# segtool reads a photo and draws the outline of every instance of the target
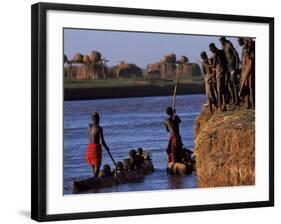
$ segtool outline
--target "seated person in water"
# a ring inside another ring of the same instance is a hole
[[[113,171],[114,175],[118,175],[121,171],[124,171],[124,167],[122,162],[120,161],[119,160],[116,164],[116,167]]]
[[[137,155],[137,151],[133,149],[129,151],[129,157],[130,161],[134,168],[134,169],[138,169],[141,168],[141,167],[143,163],[141,157]]]
[[[181,155],[181,162],[186,165],[192,165],[193,161],[192,156],[193,152],[191,150],[184,148],[183,150],[182,148]]]
[[[146,170],[147,171],[153,172],[154,171],[154,167],[151,159],[148,153],[143,151],[143,149],[142,148],[138,148],[137,151],[137,155],[141,158],[142,164]]]
[[[142,158],[140,159],[144,162],[143,163],[147,161],[152,161],[149,154],[150,153],[144,152],[142,148],[138,148],[137,151],[137,155]]]
[[[97,112],[93,112],[91,117],[93,122],[89,124],[88,131],[88,137],[89,141],[88,146],[85,157],[86,162],[92,167],[93,176],[97,178],[100,170],[101,161],[102,157],[102,144],[105,149],[105,150],[109,151],[109,149],[105,142],[103,134],[103,130],[101,126],[100,125],[100,117],[98,113]]]
[[[142,148],[138,148],[137,151],[137,156],[138,156],[140,161],[141,161],[142,164],[144,164],[144,162],[147,158],[145,157],[150,157],[144,153]]]
[[[124,171],[134,171],[135,169],[135,167],[129,158],[125,159],[124,158],[123,163]]]
[[[136,170],[135,169],[134,165],[131,162],[129,158],[127,158],[123,160],[123,170],[122,170],[116,175],[118,184],[119,183],[124,183],[133,181],[138,181],[142,179],[144,175],[143,173]]]
[[[110,165],[106,164],[103,166],[103,170],[99,172],[99,175],[97,176],[102,177],[108,177],[112,176],[112,174],[111,170]]]
[[[175,121],[175,115],[173,109],[170,107],[169,106],[166,110],[168,117],[165,121],[164,123],[167,131],[169,132],[169,140],[166,152],[167,152],[168,156],[168,162],[180,162],[180,151],[182,146],[181,139],[179,133],[179,127],[180,119],[178,118],[177,117]]]

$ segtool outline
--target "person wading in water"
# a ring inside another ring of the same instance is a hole
[[[92,115],[92,123],[89,124],[88,133],[89,142],[85,157],[86,162],[92,167],[93,176],[97,178],[100,170],[101,161],[102,157],[102,145],[109,153],[109,149],[105,142],[103,134],[103,130],[101,126],[99,124],[100,120],[100,116],[97,112],[93,112]]]
[[[167,149],[168,158],[168,162],[179,162],[180,160],[180,152],[182,145],[181,137],[179,131],[179,123],[181,122],[179,117],[176,115],[175,115],[173,110],[172,107],[168,107],[166,110],[166,112],[169,117],[164,122],[166,129],[169,133],[170,134]]]

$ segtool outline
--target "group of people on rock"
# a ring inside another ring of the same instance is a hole
[[[241,37],[237,39],[238,43],[242,48],[242,59],[241,61],[238,53],[231,42],[225,37],[221,37],[220,42],[223,49],[219,49],[214,43],[209,43],[209,49],[212,55],[209,59],[206,52],[202,51],[200,55],[202,60],[201,61],[205,85],[206,94],[210,111],[212,114],[214,110],[225,111],[227,110],[226,104],[240,105],[241,102],[244,102],[245,108],[255,108],[255,41],[250,38],[243,38]]]

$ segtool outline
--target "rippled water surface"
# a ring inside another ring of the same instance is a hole
[[[64,102],[64,194],[71,194],[71,181],[86,178],[91,176],[91,169],[84,160],[84,156],[87,145],[87,128],[90,121],[90,115],[92,111],[98,111],[101,116],[101,125],[104,130],[105,139],[116,161],[121,160],[127,156],[130,149],[141,147],[150,151],[156,171],[153,174],[146,176],[143,182],[125,184],[109,188],[99,189],[92,192],[119,192],[149,190],[192,188],[196,188],[196,176],[193,174],[183,177],[177,176],[171,176],[166,173],[167,156],[165,151],[168,139],[168,135],[164,127],[163,122],[166,117],[165,110],[167,106],[171,104],[171,96],[154,97],[132,98],[91,100],[83,101],[68,101]],[[180,127],[184,145],[189,148],[193,148],[194,120],[201,110],[205,97],[204,95],[185,95],[177,97],[177,113],[181,117],[182,122]],[[108,163],[112,166],[113,165],[106,151],[103,151],[103,164]]]

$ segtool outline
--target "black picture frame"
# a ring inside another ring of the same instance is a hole
[[[175,11],[169,11],[145,9],[110,7],[66,4],[44,3],[32,4],[32,15],[31,19],[32,31],[32,46],[31,50],[32,68],[32,106],[31,104],[32,135],[31,176],[32,174],[31,187],[31,218],[38,221],[47,221],[109,217],[156,214],[200,211],[229,209],[248,208],[274,206],[274,18],[233,15],[202,13]],[[94,13],[105,13],[131,15],[177,18],[183,18],[200,19],[222,21],[249,22],[269,24],[269,87],[269,184],[269,200],[265,201],[203,205],[189,206],[169,207],[142,209],[108,211],[62,214],[58,214],[50,215],[46,214],[46,126],[47,128],[46,113],[46,14],[48,10],[57,10]]]

